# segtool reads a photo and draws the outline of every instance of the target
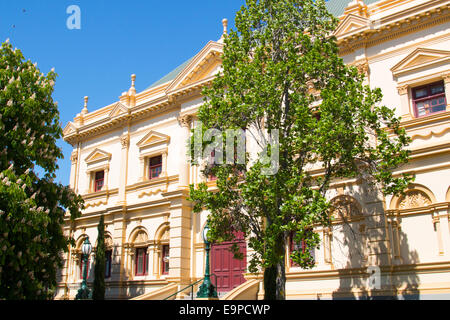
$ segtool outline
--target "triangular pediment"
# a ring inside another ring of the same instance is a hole
[[[125,105],[120,102],[117,102],[114,106],[112,110],[108,116],[112,118],[115,117],[119,115],[128,113],[128,109]]]
[[[204,79],[208,79],[217,73],[221,65],[221,60],[220,56],[222,52],[223,44],[212,41],[211,40],[186,66],[178,75],[167,88],[165,92],[171,92],[183,87],[186,87],[194,83],[199,82]]]
[[[431,49],[422,48],[418,48],[413,51],[393,67],[391,70],[394,76],[420,68],[433,65],[439,63],[450,60],[450,51]]]
[[[137,143],[138,148],[143,148],[152,146],[160,144],[168,144],[170,140],[170,136],[151,130]]]
[[[63,131],[63,136],[66,136],[76,132],[77,130],[77,129],[73,123],[71,122],[69,122],[66,126]]]
[[[97,148],[93,151],[86,157],[85,162],[89,164],[90,163],[96,162],[104,160],[108,160],[107,161],[111,159],[111,154],[105,151],[101,150]]]
[[[334,33],[335,36],[338,37],[352,33],[361,31],[370,27],[370,20],[366,18],[359,16],[351,14],[349,14],[343,19],[336,29]]]

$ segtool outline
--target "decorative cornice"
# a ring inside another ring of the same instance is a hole
[[[437,0],[418,5],[405,10],[399,10],[399,12],[371,22],[367,27],[359,29],[355,32],[351,32],[347,34],[343,34],[338,40],[341,55],[346,55],[361,47],[370,47],[382,42],[389,41],[394,39],[419,30],[446,22],[450,20],[449,4],[447,0]]]

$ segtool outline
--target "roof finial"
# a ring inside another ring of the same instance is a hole
[[[226,35],[227,33],[228,19],[224,18],[222,21],[223,27],[223,35]]]
[[[136,94],[135,83],[136,75],[134,74],[131,75],[131,79],[132,81],[131,86],[128,92],[129,105],[130,107],[134,107],[135,105],[136,97],[135,99]]]
[[[131,86],[128,92],[128,95],[135,95],[136,93],[135,84],[136,76],[137,75],[133,74],[131,76]]]
[[[87,96],[85,96],[84,99],[84,106],[81,112],[82,115],[84,115],[88,113],[88,111],[87,106],[89,97]]]
[[[135,85],[136,75],[134,74],[131,75],[132,83],[131,85],[134,89]]]

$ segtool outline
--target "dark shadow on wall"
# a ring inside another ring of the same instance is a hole
[[[334,214],[336,218],[333,224],[332,258],[339,275],[339,287],[332,295],[333,299],[359,300],[414,299],[420,299],[420,294],[418,288],[420,282],[414,267],[419,261],[417,251],[409,249],[408,240],[408,235],[402,231],[395,217],[391,217],[384,210],[380,194],[373,186],[363,185],[361,191],[352,189],[343,196],[337,197],[334,203],[335,207]]]

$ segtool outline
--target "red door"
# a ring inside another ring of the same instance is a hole
[[[227,292],[245,282],[243,274],[246,270],[246,242],[242,237],[235,242],[239,245],[240,251],[244,255],[244,259],[240,260],[238,259],[234,259],[233,254],[230,250],[232,242],[225,242],[218,244],[213,244],[211,247],[211,272],[217,276],[217,292]],[[215,284],[213,275],[211,281]]]

